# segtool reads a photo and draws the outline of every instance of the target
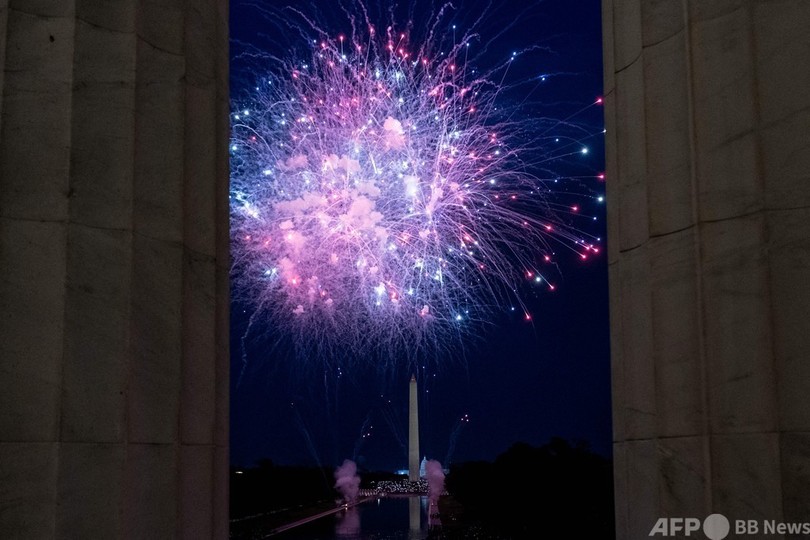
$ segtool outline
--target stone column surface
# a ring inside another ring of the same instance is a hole
[[[617,538],[646,538],[659,517],[704,517],[717,511],[732,519],[810,521],[810,188],[810,31],[810,2],[803,0],[603,0],[608,216]]]
[[[0,539],[75,538],[227,538],[228,528],[228,169],[227,0],[0,0],[0,223]]]

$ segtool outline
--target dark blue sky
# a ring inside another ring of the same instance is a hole
[[[583,263],[572,257],[561,257],[556,291],[533,294],[527,298],[534,319],[530,325],[518,314],[501,318],[478,340],[470,341],[463,354],[452,360],[441,359],[418,373],[422,380],[421,423],[423,454],[445,461],[452,430],[463,414],[471,419],[459,431],[452,462],[492,458],[518,440],[541,445],[553,436],[588,441],[599,454],[610,455],[611,433],[610,374],[606,258],[602,255]],[[232,304],[231,462],[245,467],[264,457],[283,464],[332,464],[356,456],[360,465],[373,469],[392,469],[406,465],[406,454],[401,442],[407,440],[407,393],[410,368],[393,358],[384,369],[323,370],[316,358],[306,367],[281,349],[273,349],[273,329],[257,321],[243,342],[250,307]],[[563,119],[591,103],[602,91],[600,0],[549,0],[536,3],[498,1],[478,30],[485,39],[510,29],[490,44],[477,62],[499,63],[513,51],[542,46],[518,58],[510,74],[518,80],[537,79],[532,96],[542,102],[542,115]],[[277,0],[231,0],[232,97],[243,96],[260,73],[261,61],[240,54],[252,48],[282,56],[297,48],[301,38],[283,30],[276,17],[264,8],[282,5]],[[305,12],[318,11],[322,20],[337,34],[346,28],[332,0],[320,2],[289,2]],[[443,19],[461,29],[472,23],[490,2],[467,0],[455,3],[454,16]],[[595,176],[603,167],[603,144],[600,136],[588,141],[591,152],[577,164]],[[580,228],[605,240],[604,206],[593,201],[583,206],[583,211],[598,218]],[[401,2],[396,15],[406,20],[411,12],[416,21],[441,3]],[[601,131],[601,108],[594,107],[574,119],[591,132]],[[573,191],[598,196],[605,186],[593,178],[571,187]],[[365,423],[371,435],[359,440]],[[567,165],[559,164],[560,174],[569,174]],[[378,7],[389,3],[367,2]]]

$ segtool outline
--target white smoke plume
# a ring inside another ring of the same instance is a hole
[[[445,475],[440,462],[436,460],[428,460],[425,466],[425,474],[428,485],[428,496],[431,504],[435,504],[444,491]]]
[[[337,468],[334,474],[336,482],[334,487],[342,496],[345,503],[350,503],[355,501],[358,497],[360,482],[360,478],[357,474],[357,466],[353,461],[346,459],[341,466]]]

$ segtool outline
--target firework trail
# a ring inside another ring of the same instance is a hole
[[[361,427],[359,435],[355,443],[352,456],[352,461],[356,462],[360,451],[364,442],[367,438],[371,437],[373,427],[370,422],[371,422],[371,411],[366,416],[364,421]]]
[[[462,429],[470,420],[468,414],[464,414],[459,420],[457,420],[451,432],[449,440],[447,453],[444,462],[445,466],[449,466],[456,447],[456,443]]]
[[[382,407],[381,411],[384,419],[390,429],[391,433],[402,452],[401,458],[407,458],[407,446],[402,431],[403,421],[398,412],[391,404],[391,400],[386,400]]]
[[[310,431],[307,427],[298,409],[294,404],[290,404],[293,411],[295,423],[301,433],[310,454],[319,468],[322,468],[321,461],[310,434]]]
[[[232,111],[231,204],[234,291],[267,317],[268,326],[289,339],[300,355],[336,362],[341,354],[359,356],[377,350],[388,354],[441,349],[471,333],[497,311],[517,310],[527,322],[532,318],[520,297],[528,285],[554,290],[549,271],[561,246],[583,259],[599,251],[598,241],[574,230],[572,220],[581,210],[554,197],[555,183],[561,180],[551,165],[587,151],[580,130],[560,135],[569,123],[533,117],[528,102],[502,99],[505,78],[517,53],[492,69],[479,71],[468,52],[480,40],[473,30],[462,32],[446,25],[446,4],[420,32],[410,26],[400,30],[392,23],[376,27],[362,4],[348,4],[346,33],[330,33],[301,12],[290,10],[288,15],[302,24],[287,23],[307,39],[308,52],[301,58],[272,58],[270,74],[251,97]]]

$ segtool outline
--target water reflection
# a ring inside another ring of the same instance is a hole
[[[437,501],[430,501],[428,505],[427,515],[428,517],[428,526],[430,530],[441,527],[441,522],[438,505]]]
[[[421,510],[420,499],[424,499],[424,497],[411,497],[408,499],[409,511],[409,538],[416,540],[422,538],[421,531],[422,533],[421,524]]]
[[[335,535],[339,538],[360,538],[361,528],[360,512],[358,507],[352,507],[338,515],[338,518],[335,527]]]
[[[334,538],[342,540],[354,539],[359,540],[371,539],[378,540],[390,539],[409,540],[425,540],[428,536],[428,528],[436,524],[436,515],[432,519],[427,512],[431,511],[437,513],[438,509],[430,509],[427,497],[387,497],[367,502],[340,512],[334,518]],[[314,533],[312,537],[307,536],[307,529],[314,529],[314,524],[297,528],[296,532],[290,531],[290,538],[328,538],[332,535]]]
[[[382,497],[340,511],[333,515],[327,516],[271,536],[271,540],[401,540],[426,540],[429,536],[429,529],[436,520],[429,517],[429,505],[426,497]],[[250,538],[265,538],[257,535]]]

